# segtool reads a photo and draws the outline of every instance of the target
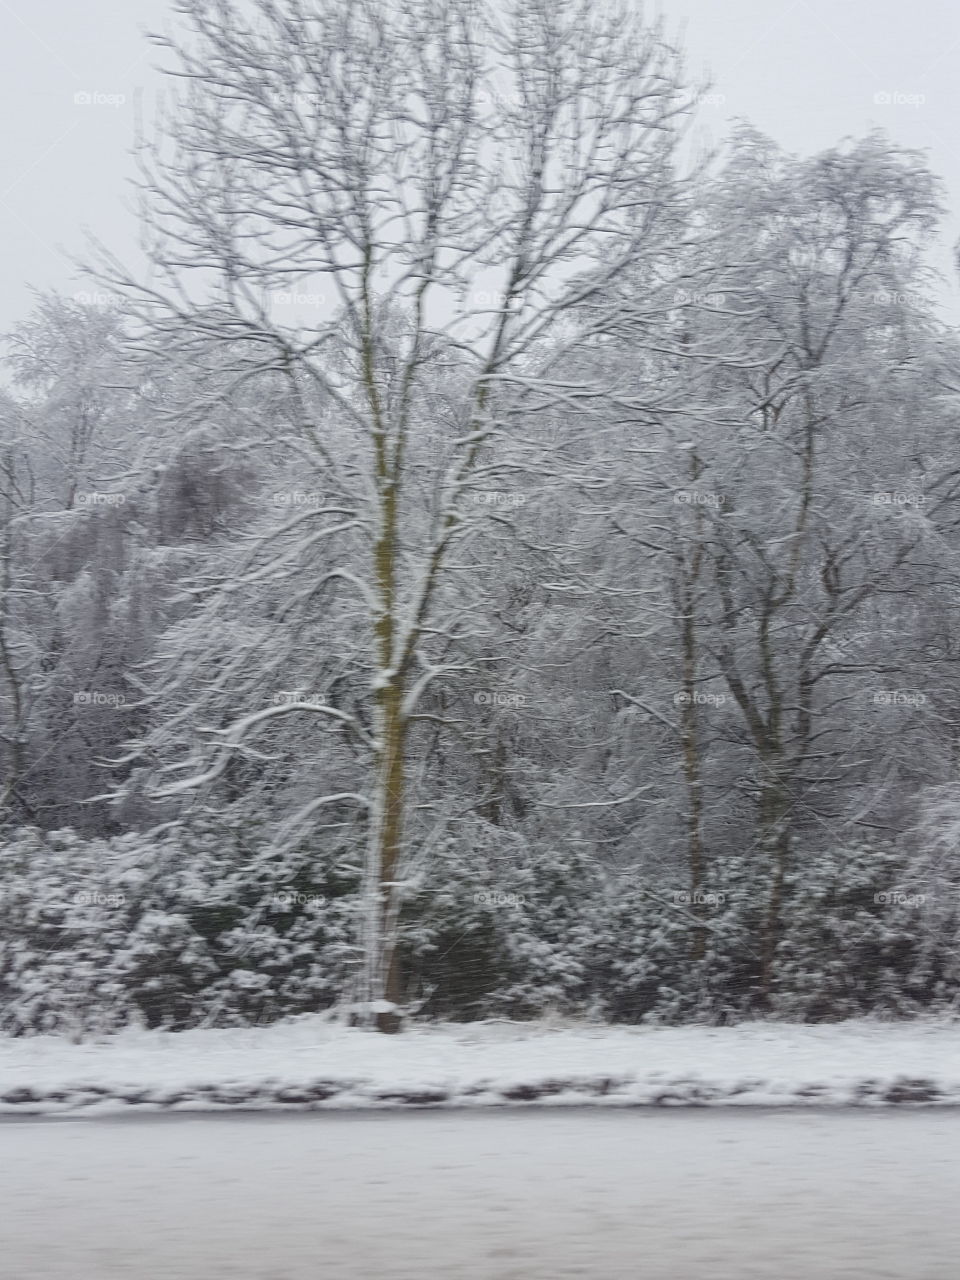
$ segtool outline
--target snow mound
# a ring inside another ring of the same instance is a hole
[[[866,1106],[908,1104],[960,1104],[960,1022],[887,1023],[865,1021],[813,1026],[766,1022],[729,1027],[640,1028],[501,1023],[416,1026],[398,1036],[385,1036],[311,1016],[263,1027],[170,1032],[134,1030],[80,1044],[49,1036],[0,1040],[0,1114],[95,1114],[123,1109],[225,1110],[536,1105],[655,1106],[757,1105],[776,1106]]]

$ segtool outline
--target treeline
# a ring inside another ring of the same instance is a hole
[[[655,31],[625,51],[614,29],[589,28],[635,97],[630,114],[601,94],[575,23],[559,46],[530,19],[516,39],[524,112],[493,96],[477,107],[457,77],[477,54],[465,34],[433,62],[424,1],[396,21],[390,56],[352,27],[353,72],[396,58],[368,92],[365,141],[397,189],[335,180],[361,155],[356,107],[317,76],[307,120],[293,83],[265,91],[265,52],[297,37],[327,49],[311,23],[353,22],[348,5],[257,31],[226,10],[201,29],[221,69],[183,109],[185,154],[150,170],[159,284],[141,287],[108,262],[98,305],[49,296],[7,340],[8,387],[0,400],[1,1018],[13,1031],[261,1020],[331,1006],[465,1018],[558,1010],[614,1019],[826,1018],[956,1008],[960,831],[958,340],[931,304],[923,253],[940,215],[937,184],[919,158],[877,135],[801,160],[742,128],[717,169],[681,178],[676,149],[688,110],[671,52]],[[437,117],[429,127],[397,104],[419,82]],[[174,287],[195,266],[214,287],[199,304]],[[477,143],[492,130],[524,163],[500,164]],[[543,58],[568,58],[557,82],[536,76],[535,40]],[[575,163],[577,128],[595,150]],[[376,120],[402,121],[391,142]]]

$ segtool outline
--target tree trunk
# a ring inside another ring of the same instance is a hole
[[[774,977],[776,947],[780,939],[784,893],[788,857],[790,800],[783,778],[781,760],[774,764],[764,761],[766,778],[761,795],[759,822],[761,845],[765,860],[772,868],[772,880],[761,930],[760,945],[761,968],[760,975],[760,995],[763,1005],[769,1005]]]
[[[402,999],[401,978],[396,944],[400,901],[398,878],[400,867],[403,826],[405,742],[406,734],[401,712],[402,689],[395,683],[382,691],[383,723],[383,739],[378,804],[381,818],[377,835],[376,865],[378,869],[377,904],[377,961],[379,971],[376,976],[377,999],[398,1007]],[[397,1010],[377,1009],[374,1023],[380,1032],[395,1033],[400,1030],[401,1020]]]
[[[688,792],[688,844],[691,911],[701,921],[705,911],[705,905],[702,899],[703,877],[702,813],[703,809],[702,785],[697,727],[697,711],[693,699],[696,688],[691,665],[685,653],[684,699],[680,708],[683,766]],[[699,923],[694,932],[691,948],[691,959],[702,960],[706,949],[706,927]],[[687,642],[685,627],[685,647]]]

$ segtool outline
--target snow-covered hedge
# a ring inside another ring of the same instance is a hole
[[[921,893],[904,884],[895,853],[865,846],[805,856],[785,884],[785,929],[768,998],[761,1001],[757,922],[769,895],[756,866],[739,859],[713,869],[719,890],[699,919],[669,886],[642,882],[635,873],[615,875],[574,854],[531,850],[517,837],[483,824],[424,853],[410,878],[402,949],[410,1007],[422,1015],[467,1020],[496,1016],[527,1018],[555,1011],[629,1022],[727,1021],[764,1011],[799,1021],[820,1021],[877,1013],[897,1016],[958,1006],[957,911],[932,909]],[[359,871],[344,848],[309,848],[251,856],[251,830],[233,833],[226,821],[151,837],[134,834],[85,841],[70,830],[46,833],[21,828],[0,844],[0,1030],[10,1034],[107,1032],[131,1023],[174,1028],[263,1023],[348,1002],[358,963]]]
[[[0,848],[0,1029],[11,1032],[110,1030],[133,1021],[174,1028],[253,1023],[329,1006],[343,990],[353,951],[355,884],[331,872],[322,884],[290,877],[279,867],[272,877],[268,862],[249,867],[219,832],[152,840],[133,834],[86,842],[68,830],[45,834],[22,829]]]

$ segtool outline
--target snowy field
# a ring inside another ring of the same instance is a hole
[[[860,1105],[892,1103],[960,1103],[960,1022],[885,1023],[869,1021],[809,1026],[760,1022],[725,1028],[566,1027],[501,1023],[415,1027],[395,1038],[344,1027],[316,1016],[262,1028],[203,1030],[175,1033],[134,1031],[78,1045],[53,1036],[0,1040],[0,1112],[11,1114],[99,1113],[132,1109],[381,1108],[400,1105],[473,1106],[511,1103],[625,1105],[686,1103]]]
[[[511,1112],[139,1117],[87,1120],[9,1121],[2,1126],[0,1249],[3,1276],[25,1280],[511,1280],[957,1280],[960,1252],[960,1114],[953,1111],[529,1111]]]

